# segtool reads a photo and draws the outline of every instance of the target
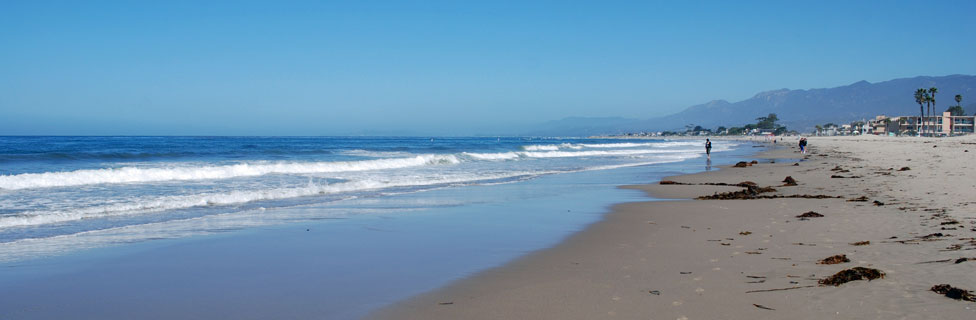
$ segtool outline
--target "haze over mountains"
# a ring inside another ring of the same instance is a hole
[[[963,105],[968,115],[976,111],[976,75],[951,75],[937,77],[923,76],[872,83],[861,81],[845,86],[821,89],[795,90],[783,89],[761,92],[749,99],[733,103],[723,100],[717,100],[693,106],[672,115],[648,119],[606,118],[570,118],[544,123],[527,135],[583,136],[644,131],[683,130],[686,125],[699,125],[706,128],[741,126],[748,123],[755,123],[755,118],[776,112],[782,124],[792,130],[811,132],[815,125],[832,122],[840,124],[863,119],[871,119],[880,114],[891,116],[919,115],[919,106],[914,101],[913,94],[916,89],[937,87],[939,91],[936,95],[938,113],[956,104],[953,96],[963,94]]]

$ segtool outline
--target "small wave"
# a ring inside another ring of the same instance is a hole
[[[694,152],[690,150],[643,149],[631,149],[629,150],[595,150],[573,151],[527,151],[494,153],[461,153],[465,156],[477,160],[513,160],[523,158],[559,158],[582,157],[609,156],[621,156],[651,154],[681,153]]]
[[[522,146],[521,149],[525,151],[554,151],[559,150],[559,146],[555,145],[525,145],[527,146]]]
[[[247,163],[219,166],[151,168],[126,167],[118,168],[81,170],[65,172],[30,173],[0,176],[0,189],[12,190],[34,188],[62,187],[95,184],[134,183],[166,181],[174,181],[220,179],[257,176],[269,174],[295,174],[363,171],[401,168],[443,164],[456,164],[460,162],[458,158],[452,155],[420,155],[415,157],[352,161],[330,162],[309,162]]]
[[[31,211],[0,217],[0,228],[31,226],[74,221],[84,219],[102,218],[198,207],[237,205],[257,201],[278,200],[311,196],[404,187],[420,187],[449,184],[468,183],[505,179],[540,174],[523,172],[510,172],[510,173],[487,175],[465,175],[418,178],[412,177],[396,180],[370,180],[356,181],[333,184],[319,184],[311,183],[302,187],[295,187],[232,192],[146,198],[123,203],[55,211]]]

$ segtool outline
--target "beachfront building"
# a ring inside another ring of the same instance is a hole
[[[925,134],[931,134],[937,136],[945,136],[966,134],[970,134],[974,133],[974,123],[976,123],[976,116],[952,116],[950,112],[944,112],[939,116],[930,116],[924,117],[924,123],[921,121],[919,116],[903,116],[886,118],[887,123],[883,130],[875,129],[874,134],[911,134],[919,132],[924,124]],[[884,117],[879,115],[876,120],[881,117]]]

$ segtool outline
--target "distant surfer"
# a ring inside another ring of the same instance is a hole
[[[710,159],[710,151],[712,147],[710,140],[707,138],[706,137],[705,147],[707,158]]]

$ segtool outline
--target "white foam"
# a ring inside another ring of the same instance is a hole
[[[461,161],[453,155],[419,155],[414,157],[353,161],[327,162],[272,162],[246,163],[218,166],[197,166],[150,168],[128,167],[60,172],[30,173],[0,176],[0,189],[14,190],[32,188],[62,187],[95,184],[130,183],[219,179],[257,176],[271,174],[325,173],[393,169],[440,164],[456,164]]]
[[[400,187],[421,186],[474,182],[480,180],[494,180],[529,175],[525,172],[510,172],[502,174],[486,175],[471,174],[447,176],[422,177],[406,176],[398,180],[378,179],[347,182],[332,184],[321,184],[311,183],[302,187],[279,188],[245,191],[174,196],[150,197],[105,205],[50,211],[26,211],[13,216],[0,217],[0,228],[30,226],[73,221],[82,219],[101,218],[198,207],[232,205],[258,201],[286,199],[309,196]]]
[[[527,146],[522,146],[521,149],[525,151],[554,151],[559,150],[559,146],[555,145],[525,145]]]
[[[522,153],[520,152],[514,152],[492,153],[471,153],[465,152],[461,154],[476,160],[511,160],[520,158]]]

